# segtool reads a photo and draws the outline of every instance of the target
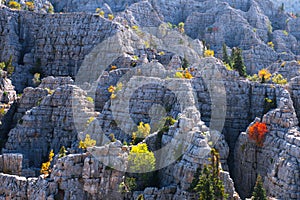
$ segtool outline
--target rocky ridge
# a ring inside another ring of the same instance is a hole
[[[37,88],[25,88],[15,107],[10,105],[16,100],[16,92],[8,79],[3,77],[3,91],[9,91],[8,100],[3,98],[7,102],[9,111],[3,118],[8,127],[1,131],[1,136],[7,141],[0,160],[1,179],[0,198],[22,199],[121,199],[134,199],[141,193],[147,199],[194,199],[196,194],[187,191],[196,171],[208,162],[208,152],[213,146],[220,152],[223,171],[221,176],[231,199],[239,199],[235,187],[242,198],[250,196],[258,173],[264,177],[264,185],[269,196],[285,199],[299,199],[299,144],[298,140],[299,98],[298,64],[299,54],[299,19],[291,18],[283,12],[273,9],[269,1],[246,1],[188,1],[188,6],[182,6],[180,1],[106,2],[100,5],[95,2],[88,3],[84,9],[93,12],[94,6],[100,7],[107,12],[104,18],[90,13],[41,14],[24,11],[12,11],[2,6],[0,22],[2,44],[0,57],[3,61],[13,54],[16,70],[12,79],[18,91],[31,84],[32,71],[55,76],[72,76],[75,81],[68,77],[46,77]],[[120,142],[129,142],[137,124],[142,121],[151,124],[152,134],[144,140],[157,157],[160,178],[155,185],[125,195],[118,192],[118,187],[123,179],[129,147]],[[239,76],[237,72],[228,70],[220,60],[215,58],[202,58],[207,44],[216,51],[216,56],[221,57],[220,49],[224,41],[228,47],[242,47],[248,72],[254,73],[263,67],[269,66],[270,71],[283,74],[291,83],[284,86],[251,82]],[[243,132],[259,116],[268,126],[269,131],[262,147],[257,147]],[[42,162],[46,161],[50,150],[57,153],[62,145],[67,147],[70,154],[60,159],[56,156],[50,178],[27,178],[37,175]],[[97,146],[84,153],[78,149],[78,143],[87,133],[97,140]],[[173,79],[176,70],[184,64],[184,58],[188,63],[194,79]],[[162,117],[171,116],[179,120],[160,136],[157,130]],[[56,9],[61,8],[65,12],[79,11],[76,4],[65,2],[52,2]],[[170,28],[162,21],[176,23],[185,21],[185,32],[194,39],[178,32],[176,28]],[[107,88],[118,83],[123,82],[123,87],[113,99]],[[270,99],[278,105],[266,111],[266,98]],[[172,144],[167,152],[156,152],[159,148]],[[108,137],[112,132],[118,141],[110,143]],[[116,15],[114,20],[106,20],[108,12]],[[273,49],[269,44],[270,40],[275,44]],[[88,124],[91,117],[95,120]]]

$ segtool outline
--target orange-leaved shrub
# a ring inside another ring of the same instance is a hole
[[[255,141],[257,145],[258,146],[262,147],[263,145],[264,137],[265,139],[265,134],[268,132],[266,124],[261,122],[255,122],[254,124],[249,127],[248,132],[249,138]]]

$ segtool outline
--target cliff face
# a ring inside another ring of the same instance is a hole
[[[1,50],[0,60],[7,60],[12,54],[19,75],[15,75],[13,79],[18,91],[22,90],[26,84],[30,84],[31,76],[28,70],[34,66],[40,66],[45,75],[62,76],[75,76],[85,56],[98,44],[108,37],[113,35],[119,30],[124,30],[124,26],[138,25],[142,27],[155,27],[160,25],[162,21],[170,22],[176,25],[180,22],[185,22],[185,33],[193,38],[197,38],[206,42],[216,53],[217,57],[221,57],[223,42],[230,48],[237,46],[243,49],[243,53],[248,73],[255,73],[259,70],[279,60],[295,60],[299,52],[299,19],[291,17],[279,10],[273,8],[273,4],[268,1],[262,2],[251,0],[243,1],[187,1],[184,7],[182,1],[142,1],[102,2],[103,6],[94,1],[84,2],[78,1],[54,2],[55,5],[66,12],[77,11],[88,11],[93,13],[99,7],[106,11],[105,18],[107,18],[108,13],[113,13],[116,18],[113,22],[97,15],[84,13],[48,14],[40,14],[32,12],[13,12],[1,6]],[[268,45],[267,42],[273,42],[274,48]]]
[[[242,177],[235,182],[241,196],[250,196],[249,192],[255,183],[257,173],[265,177],[264,185],[270,195],[281,199],[298,199],[297,191],[299,187],[299,132],[298,121],[289,93],[285,90],[281,88],[276,88],[276,97],[278,107],[264,115],[262,121],[268,125],[268,132],[262,148],[249,141],[247,134],[243,132],[239,137],[235,150],[235,166],[237,167],[234,173],[234,177]]]
[[[264,186],[269,196],[284,199],[299,199],[299,156],[300,148],[298,124],[300,115],[299,88],[300,21],[273,7],[271,1],[243,0],[239,1],[223,0],[208,1],[204,0],[168,1],[153,0],[145,1],[53,1],[55,11],[62,11],[67,13],[47,14],[40,10],[47,1],[36,1],[38,12],[14,11],[4,6],[0,7],[0,61],[6,61],[12,55],[15,68],[11,82],[4,71],[0,81],[1,108],[8,114],[3,115],[0,138],[3,143],[0,163],[0,198],[25,199],[135,199],[141,194],[147,199],[195,199],[198,195],[188,190],[197,171],[209,162],[210,149],[214,148],[219,151],[222,168],[220,175],[230,199],[236,199],[250,197],[258,174],[263,176]],[[131,149],[132,134],[140,122],[150,123],[152,133],[143,140],[156,157],[156,179],[152,179],[146,184],[137,179],[139,188],[123,195],[118,188],[128,175],[128,156]],[[204,57],[206,48],[214,49],[216,57],[222,57],[223,42],[228,48],[237,47],[243,48],[243,57],[249,74],[267,67],[271,73],[281,73],[290,83],[285,86],[252,82],[230,69],[218,58]],[[248,127],[260,118],[267,125],[268,131],[262,147],[258,147],[248,136]],[[51,148],[57,155],[62,145],[68,149],[68,155],[52,160],[50,177],[29,178],[40,174],[40,165],[47,160]],[[97,146],[83,150],[78,148],[79,142],[88,134],[96,141]],[[33,73],[39,73],[44,77],[40,85],[33,89]],[[173,117],[176,122],[170,126],[161,128],[167,117]],[[93,14],[98,7],[105,11],[104,17]],[[181,68],[187,66],[192,78]],[[184,21],[184,28],[173,26]],[[22,97],[16,98],[16,92],[23,91]],[[108,19],[108,14],[115,14],[114,19]],[[275,103],[270,107],[268,102]]]
[[[27,71],[32,71],[32,73],[43,73],[44,75],[63,76],[75,76],[85,56],[91,51],[94,46],[115,33],[118,25],[108,20],[101,17],[89,14],[80,13],[74,14],[64,14],[65,16],[58,14],[49,15],[23,11],[19,12],[10,11],[2,6],[0,11],[1,13],[1,37],[0,41],[2,45],[1,50],[0,60],[7,61],[10,55],[12,56],[15,64],[15,71],[18,72],[13,77],[13,81],[19,91],[28,85],[33,76]]]

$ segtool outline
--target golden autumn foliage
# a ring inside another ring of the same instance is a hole
[[[212,50],[205,50],[204,53],[204,57],[213,57],[214,55],[214,51]]]
[[[116,70],[117,68],[118,67],[114,65],[110,67],[112,68],[109,70]]]
[[[150,133],[150,129],[151,131],[150,125],[147,123],[145,124],[142,122],[141,121],[137,127],[137,131],[135,132],[133,132],[132,137],[134,143],[138,143],[141,139],[146,138]]]
[[[108,14],[108,18],[109,20],[113,20],[114,19],[114,15],[112,14]]]
[[[129,169],[131,172],[138,173],[143,173],[148,172],[154,170],[156,160],[154,156],[154,153],[149,151],[147,145],[148,144],[143,143],[139,143],[141,144],[133,145],[131,150],[128,156],[128,163]]]
[[[189,79],[193,78],[193,77],[187,69],[184,73],[184,77],[187,79]]]
[[[108,92],[113,93],[111,95],[111,99],[115,99],[117,96],[116,97],[116,92],[120,91],[121,90],[122,90],[123,85],[120,81],[116,86],[111,85],[108,89]]]
[[[79,148],[83,149],[87,149],[89,147],[95,146],[96,144],[96,140],[91,139],[89,134],[86,134],[86,136],[83,142],[81,139],[79,143]]]
[[[40,173],[45,175],[46,178],[51,172],[50,166],[54,156],[53,149],[52,149],[49,154],[49,160],[47,162],[43,163],[42,164],[41,168]]]
[[[174,78],[184,78],[189,79],[193,78],[193,77],[189,71],[187,70],[186,70],[182,72],[176,72],[174,76]]]
[[[28,1],[30,2],[26,2],[25,4],[28,9],[28,10],[33,11],[34,11],[35,5],[34,7],[34,2]]]
[[[20,10],[21,8],[21,4],[15,1],[11,1],[8,3],[8,7],[12,9]]]
[[[269,81],[272,75],[271,74],[267,69],[263,69],[259,71],[258,75],[261,80],[262,83],[266,83],[264,82]]]

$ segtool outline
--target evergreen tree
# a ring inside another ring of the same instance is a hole
[[[238,48],[234,48],[233,51],[232,58],[233,64],[232,66],[234,70],[238,71],[239,75],[245,77],[246,77],[246,65],[245,67],[244,62],[242,56],[242,50]]]
[[[253,194],[253,200],[267,200],[265,188],[264,190],[263,186],[262,179],[260,175],[258,175],[254,189],[252,196]]]
[[[184,70],[188,68],[189,66],[189,64],[186,58],[185,57],[183,58],[182,67]]]
[[[212,149],[211,152],[211,164],[204,167],[202,174],[199,178],[199,180],[197,186],[196,185],[195,190],[200,196],[200,200],[207,200],[222,199],[226,199],[228,195],[225,193],[225,189],[223,184],[221,180],[220,179],[220,171],[219,167],[220,161],[219,153],[214,149]]]
[[[202,174],[199,179],[198,183],[195,189],[199,193],[200,197],[200,200],[210,200],[214,199],[214,193],[212,181],[212,175],[210,169],[210,167],[206,166],[204,166],[204,168],[202,172]]]
[[[230,59],[232,66],[233,64],[234,58],[236,55],[235,50],[236,52],[236,47],[233,47],[231,53]]]
[[[223,62],[224,62],[230,65],[231,67],[231,62],[227,52],[227,48],[225,43],[224,42],[222,47],[223,53]]]
[[[284,4],[285,3],[282,3],[280,9],[281,12],[284,12],[285,9]]]

